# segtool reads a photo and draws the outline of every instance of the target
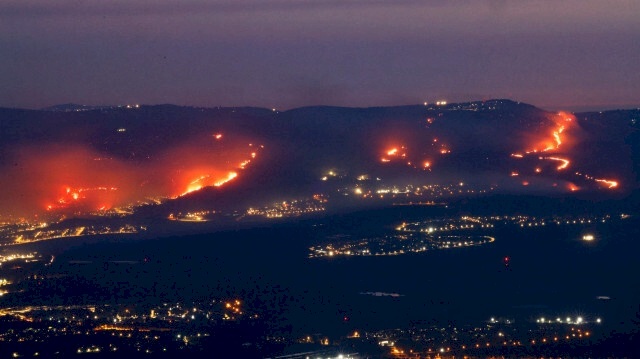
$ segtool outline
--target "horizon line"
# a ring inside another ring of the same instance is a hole
[[[88,107],[88,110],[104,108],[125,107],[129,106],[135,108],[135,107],[170,106],[212,109],[231,108],[253,108],[284,112],[303,108],[318,107],[328,107],[357,109],[378,108],[386,108],[412,106],[427,106],[431,105],[440,106],[449,106],[459,104],[494,101],[509,101],[520,104],[530,105],[545,111],[554,112],[560,111],[581,112],[615,111],[618,110],[640,110],[640,103],[636,104],[625,104],[573,105],[566,106],[550,105],[537,105],[532,103],[505,98],[493,98],[485,100],[474,100],[450,102],[446,101],[446,105],[438,105],[437,102],[429,102],[408,104],[386,105],[354,106],[347,105],[317,104],[304,105],[288,108],[281,109],[276,107],[272,107],[252,105],[242,105],[238,106],[228,105],[202,105],[170,103],[143,103],[109,104],[91,105],[72,102],[60,103],[42,107],[26,107],[8,106],[0,105],[0,108],[7,109],[41,111],[52,111],[53,108],[63,106],[69,106]]]

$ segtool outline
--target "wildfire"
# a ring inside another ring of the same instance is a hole
[[[228,171],[225,177],[220,178],[219,174],[208,173],[199,176],[189,182],[185,190],[181,193],[173,198],[184,196],[188,194],[202,189],[202,188],[211,186],[216,187],[220,187],[238,177],[238,173],[235,171]],[[238,164],[237,169],[241,169],[244,170],[257,156],[257,152],[253,151],[249,155],[252,159],[245,159]],[[249,147],[253,147],[253,144],[249,144]],[[259,147],[263,149],[263,146]]]
[[[595,177],[583,173],[578,172],[574,173],[578,176],[581,176],[588,180],[589,180],[600,183],[605,186],[606,186],[607,189],[612,189],[618,187],[619,183],[618,182],[614,180],[605,179],[593,178]]]
[[[561,125],[558,129],[558,130],[553,132],[553,136],[556,143],[555,149],[559,148],[562,143],[562,141],[560,135],[564,130],[564,126]]]
[[[236,178],[239,173],[232,171],[222,178],[215,178],[211,175],[207,174],[199,177],[190,182],[187,186],[186,190],[174,198],[184,196],[188,194],[202,189],[209,186],[220,187]]]
[[[386,163],[391,161],[392,160],[388,157],[395,158],[400,158],[404,159],[408,156],[407,155],[406,151],[400,152],[402,150],[406,150],[406,146],[401,146],[400,148],[394,147],[389,149],[385,151],[386,156],[381,157],[381,162]]]
[[[552,120],[556,126],[550,132],[551,136],[546,135],[545,137],[538,141],[536,146],[531,149],[523,152],[525,153],[512,153],[510,157],[518,158],[522,158],[528,155],[543,152],[550,152],[559,150],[561,146],[566,147],[566,133],[569,127],[575,124],[573,115],[563,112],[559,112]],[[562,171],[568,168],[572,161],[568,158],[556,156],[538,156],[538,160],[545,160],[558,162],[557,171]],[[619,185],[617,181],[606,179],[598,179],[586,174],[576,172],[575,175],[580,176],[587,180],[597,182],[609,189],[615,188]],[[567,186],[570,191],[576,191],[581,188],[572,183]],[[535,167],[535,173],[541,173],[543,170],[539,167]]]
[[[209,176],[211,175],[203,175],[199,177],[190,182],[188,186],[186,191],[181,195],[184,195],[202,189],[205,185],[204,186],[203,181],[211,177]]]
[[[555,126],[551,131],[551,138],[546,135],[540,140],[536,146],[529,150],[525,151],[526,154],[529,154],[541,152],[547,152],[559,149],[561,145],[565,142],[563,138],[563,132],[567,129],[566,125],[573,122],[573,115],[564,112],[560,112],[555,116],[551,119],[555,122]]]
[[[143,205],[151,199],[158,203],[179,197],[206,187],[220,187],[242,175],[242,170],[250,167],[262,154],[263,145],[258,144],[248,145],[251,141],[239,141],[229,134],[205,132],[173,146],[160,149],[152,156],[134,161],[116,156],[108,156],[87,146],[79,144],[54,143],[38,146],[26,145],[16,148],[14,161],[23,165],[19,167],[3,168],[5,175],[0,182],[3,188],[2,197],[4,204],[12,203],[11,211],[22,216],[74,216],[110,210],[124,206],[129,207]]]
[[[56,204],[48,204],[45,208],[49,211],[68,207],[77,203],[80,203],[86,200],[94,202],[98,199],[97,197],[101,197],[101,193],[113,192],[119,189],[115,187],[103,187],[81,188],[73,188],[65,185],[64,192],[56,201]],[[110,205],[100,204],[95,208],[99,210],[104,210],[110,207]]]
[[[611,189],[617,187],[619,182],[610,180],[604,179],[594,179],[594,181],[601,183],[602,183],[607,186]]]
[[[420,171],[431,172],[436,162],[439,155],[446,155],[451,153],[451,147],[440,139],[433,137],[426,143],[429,148],[412,148],[410,152],[408,147],[402,144],[402,141],[395,140],[387,142],[386,146],[380,151],[378,159],[381,163],[392,163],[405,166]]]
[[[198,164],[198,169],[194,170],[190,169],[191,165],[184,168],[189,170],[187,178],[192,178],[184,188],[183,186],[180,193],[170,198],[177,198],[202,189],[206,187],[220,187],[233,180],[240,175],[236,170],[243,170],[257,158],[260,150],[264,149],[264,145],[256,145],[248,143],[249,152],[244,153],[235,167],[230,169],[227,164],[226,169],[210,164]],[[221,138],[222,134],[215,134],[216,139]]]
[[[570,161],[564,158],[556,157],[539,157],[539,159],[557,161],[562,163],[556,168],[558,171],[566,169],[569,166],[570,162]]]
[[[232,180],[236,178],[239,175],[235,172],[229,172],[229,173],[226,178],[220,180],[214,183],[215,188],[216,187],[219,187]]]

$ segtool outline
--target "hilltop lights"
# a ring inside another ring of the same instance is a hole
[[[596,323],[600,324],[602,320],[599,318],[592,319],[586,318],[582,316],[577,316],[574,321],[572,317],[566,317],[564,320],[559,317],[555,319],[555,321],[548,319],[543,318],[545,317],[537,318],[535,323],[542,324],[546,324],[550,325],[559,324],[578,325],[582,325],[590,323]]]

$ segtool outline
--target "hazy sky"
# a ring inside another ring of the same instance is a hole
[[[511,98],[549,108],[572,108],[586,106],[640,106],[640,1],[566,0],[477,1],[357,0],[121,0],[0,0],[0,106],[36,108],[70,102],[94,105],[136,103],[151,104],[166,103],[206,106],[257,106],[285,108],[317,104],[359,106],[408,104],[445,99],[452,101],[497,98]]]

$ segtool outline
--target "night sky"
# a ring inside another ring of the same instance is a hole
[[[331,0],[211,0],[0,0],[0,106],[34,108],[69,102],[93,105],[138,103],[145,104],[169,103],[202,106],[258,106],[283,109],[308,105],[372,106],[413,104],[444,99],[451,101],[509,98],[551,109],[577,109],[639,106],[640,98],[640,1],[559,1]]]

